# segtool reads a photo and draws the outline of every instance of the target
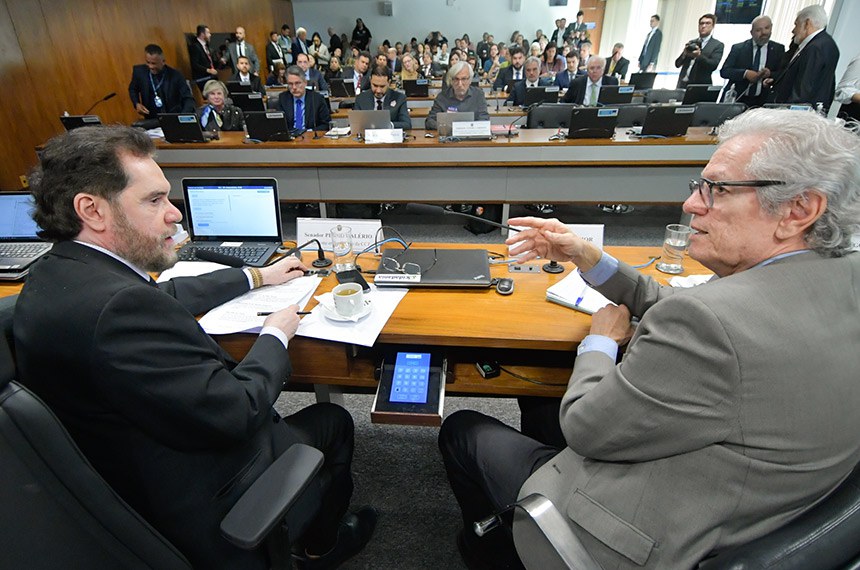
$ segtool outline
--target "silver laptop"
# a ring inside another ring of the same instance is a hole
[[[32,264],[38,260],[51,249],[52,245],[38,237],[37,233],[40,229],[31,216],[34,206],[32,195],[26,192],[2,192],[0,196],[0,280],[18,280],[27,275]]]
[[[411,248],[406,250],[390,248],[385,250],[374,278],[374,284],[378,287],[424,287],[471,288],[490,287],[491,279],[487,251],[482,249],[423,249]]]
[[[392,128],[391,113],[387,110],[350,110],[348,113],[348,118],[351,134],[358,137],[363,138],[367,129],[388,129]]]
[[[436,114],[437,122],[437,131],[439,137],[448,137],[452,136],[454,122],[470,122],[475,120],[474,112],[445,112]]]
[[[190,241],[179,250],[179,259],[185,261],[198,261],[197,252],[202,249],[241,258],[247,266],[258,267],[265,265],[282,243],[280,212],[277,181],[271,178],[183,178],[182,183]]]

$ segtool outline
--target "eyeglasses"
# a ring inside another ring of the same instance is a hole
[[[734,187],[763,187],[781,185],[787,184],[783,181],[773,180],[756,180],[734,181],[715,181],[705,178],[701,178],[698,180],[689,180],[689,187],[690,193],[698,192],[700,197],[709,210],[714,204],[714,190],[717,188]]]
[[[436,249],[433,249],[433,262],[424,270],[419,264],[412,262],[405,262],[401,264],[398,260],[399,256],[408,250],[403,250],[394,257],[383,257],[382,262],[382,267],[388,271],[412,275],[421,275],[427,272],[434,267],[437,261],[437,253]]]

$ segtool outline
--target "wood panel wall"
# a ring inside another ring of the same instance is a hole
[[[269,31],[287,22],[294,28],[292,1],[285,0],[0,0],[0,158],[0,190],[12,190],[21,188],[19,176],[26,174],[36,163],[35,147],[63,130],[58,118],[64,111],[78,115],[107,93],[115,91],[118,95],[95,108],[103,122],[128,124],[138,119],[128,96],[128,86],[133,65],[144,63],[144,46],[153,42],[163,47],[168,65],[177,68],[190,80],[191,72],[184,36],[202,22],[214,32],[232,32],[237,25],[245,26],[249,42],[256,46],[259,57],[264,60]]]

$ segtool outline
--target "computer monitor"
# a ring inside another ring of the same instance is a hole
[[[526,107],[540,103],[557,103],[558,101],[560,88],[557,86],[537,86],[526,88],[523,106]]]
[[[391,113],[387,110],[352,110],[348,112],[348,118],[351,134],[363,138],[367,129],[387,129],[392,128]]]
[[[284,113],[280,111],[268,111],[266,112],[249,112],[244,114],[245,123],[249,140],[250,139],[264,142],[269,141],[287,141],[294,140]]]
[[[577,107],[572,110],[569,125],[568,138],[576,139],[587,138],[610,138],[614,135],[619,113],[617,108],[585,107]]]
[[[695,111],[695,106],[691,105],[684,106],[668,105],[653,105],[648,108],[641,132],[641,136],[666,137],[684,136],[692,121]]]
[[[231,95],[237,93],[248,93],[252,92],[252,87],[250,83],[243,83],[239,81],[228,81],[226,84],[227,89]]]
[[[541,128],[557,128],[568,129],[570,124],[571,112],[576,105],[568,103],[551,103],[538,106],[529,110],[527,118],[526,128],[530,129]]]
[[[331,78],[329,81],[329,89],[331,96],[348,98],[355,97],[356,93],[355,88],[355,82],[354,78]]]
[[[684,105],[690,105],[702,102],[716,102],[722,89],[720,85],[696,84],[686,86],[682,103]]]
[[[605,105],[610,104],[622,104],[631,103],[634,90],[634,86],[622,86],[617,85],[613,86],[602,86],[599,93],[598,99],[598,103]]]
[[[633,85],[636,90],[641,90],[652,89],[654,85],[657,74],[656,72],[643,72],[639,73],[632,73],[628,85]]]
[[[246,93],[231,93],[231,97],[234,105],[241,109],[244,113],[251,112],[260,112],[265,111],[265,106],[262,93],[254,92],[250,92]]]
[[[172,143],[208,142],[214,136],[209,133],[204,134],[196,114],[172,113],[163,113],[158,116],[159,122],[161,127],[166,141]]]
[[[60,116],[60,120],[66,130],[67,131],[86,126],[97,126],[102,124],[98,115],[66,115]]]
[[[429,85],[430,81],[428,79],[418,78],[419,79],[409,80],[410,79],[403,80],[403,87],[407,97],[429,97]]]

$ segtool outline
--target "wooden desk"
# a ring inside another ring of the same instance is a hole
[[[717,145],[707,128],[691,128],[686,137],[641,140],[629,137],[623,129],[617,130],[615,139],[548,140],[556,131],[552,129],[522,130],[516,138],[501,137],[490,141],[466,141],[444,144],[433,138],[425,138],[425,130],[412,130],[412,138],[401,144],[367,145],[348,137],[336,140],[305,134],[302,138],[283,143],[244,144],[243,133],[225,132],[217,142],[193,144],[172,144],[159,141],[157,159],[172,185],[172,198],[181,199],[181,178],[197,176],[271,176],[278,179],[281,201],[311,202],[403,202],[416,201],[502,203],[569,203],[573,202],[682,203],[689,195],[687,180],[698,177]]]
[[[521,108],[507,107],[499,104],[498,109],[495,103],[486,105],[490,116],[491,125],[508,125],[517,120],[517,125],[524,126],[526,111]],[[412,124],[412,128],[418,130],[423,130],[425,125],[425,121],[433,105],[424,107],[409,107],[409,114]],[[348,126],[348,115],[349,109],[339,109],[332,113],[332,118],[337,126]]]

